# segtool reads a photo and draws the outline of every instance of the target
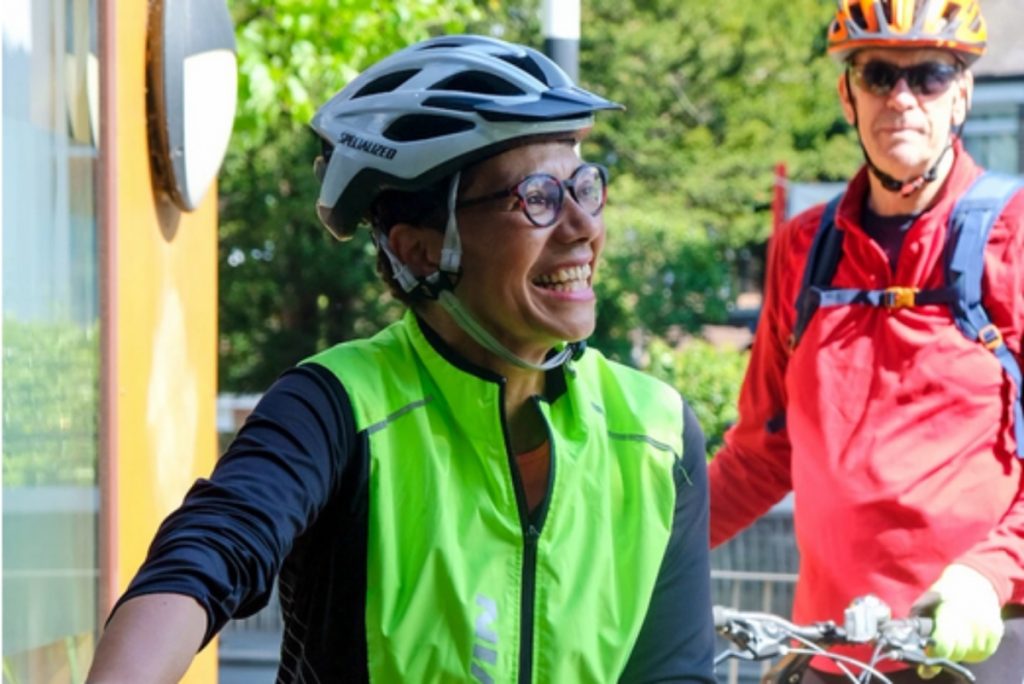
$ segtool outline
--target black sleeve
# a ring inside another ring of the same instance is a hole
[[[336,489],[357,441],[349,398],[336,377],[318,365],[306,365],[287,371],[264,395],[208,478],[197,480],[180,506],[163,521],[151,545],[145,562],[118,603],[139,595],[166,592],[193,596],[204,608],[209,619],[204,646],[230,618],[249,616],[267,604],[276,574],[297,536],[310,526]]]
[[[674,520],[669,542],[645,620],[621,682],[632,684],[659,682],[715,684],[713,668],[715,637],[711,606],[708,491],[704,435],[694,414],[688,405],[684,405],[684,453],[676,472],[677,497]]]

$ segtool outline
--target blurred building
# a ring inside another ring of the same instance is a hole
[[[1024,43],[1021,39],[1021,30],[1024,25],[1024,4],[1019,0],[982,0],[982,8],[988,23],[989,39],[989,51],[974,65],[975,87],[973,107],[964,132],[965,143],[972,156],[988,169],[1024,175]]]
[[[176,143],[177,118],[156,106],[161,87],[171,94],[167,111],[180,104],[172,93],[192,86],[173,80],[193,55],[180,27],[159,35],[165,2],[129,0],[3,0],[2,259],[3,682],[13,684],[58,684],[83,681],[102,622],[142,559],[156,526],[198,474],[209,470],[215,458],[216,306],[216,193],[214,188],[189,212],[172,201],[174,184],[153,170],[189,156],[186,147]],[[220,26],[227,15],[222,0],[168,0],[167,8],[181,8],[201,19],[213,11]],[[216,681],[216,648],[202,653],[185,681]]]

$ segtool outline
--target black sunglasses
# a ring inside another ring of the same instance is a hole
[[[550,174],[544,173],[531,174],[511,187],[484,196],[468,199],[458,203],[455,208],[462,208],[505,197],[513,196],[518,199],[514,208],[521,209],[533,226],[546,227],[553,225],[562,213],[566,190],[586,213],[596,217],[606,204],[608,172],[606,168],[598,164],[586,163],[577,168],[565,182]]]
[[[878,96],[887,96],[900,80],[905,80],[910,91],[917,95],[932,95],[944,92],[961,72],[961,65],[930,61],[903,67],[880,60],[871,60],[861,65],[851,65],[849,71],[856,85]]]

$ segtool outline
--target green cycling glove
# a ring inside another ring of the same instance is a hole
[[[974,663],[983,661],[995,652],[1003,635],[1004,627],[999,599],[991,582],[979,572],[968,566],[954,563],[947,567],[925,595],[918,602],[926,601],[929,595],[938,602],[934,612],[934,629],[928,651],[929,656],[946,658],[952,661]],[[922,666],[918,671],[922,677],[929,678],[937,674],[938,670]]]

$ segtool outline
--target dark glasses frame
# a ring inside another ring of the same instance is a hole
[[[917,95],[935,95],[945,92],[963,71],[963,66],[958,63],[953,64],[937,61],[928,61],[906,66],[900,66],[880,59],[871,59],[860,65],[850,64],[848,70],[854,83],[862,89],[882,97],[889,95],[900,80],[904,80],[911,92]]]
[[[601,197],[598,207],[588,214],[598,216],[606,205],[608,184],[608,169],[602,165],[595,163],[585,163],[576,168],[568,180],[562,180],[551,174],[543,173],[531,174],[509,187],[483,196],[467,199],[456,204],[456,210],[505,197],[513,197],[517,199],[515,206],[509,211],[519,209],[534,226],[542,228],[554,225],[562,215],[567,190],[575,202],[582,208],[582,204],[576,194],[576,185],[580,174],[591,169],[597,170],[601,183]],[[524,188],[536,180],[550,181],[553,187],[558,187],[557,208],[549,221],[541,222],[529,213]]]

